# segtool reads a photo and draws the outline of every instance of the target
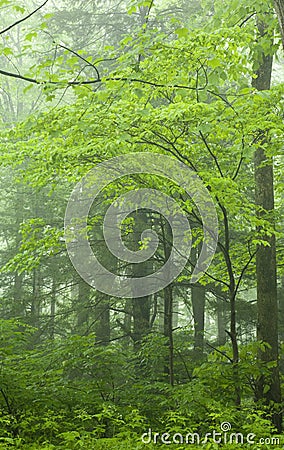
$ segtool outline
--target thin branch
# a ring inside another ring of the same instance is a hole
[[[176,348],[177,353],[181,360],[185,369],[185,371],[189,380],[191,381],[192,380],[192,376],[191,376],[189,371],[185,360],[183,356],[179,350],[177,349]]]
[[[3,71],[5,70],[0,70],[0,74],[14,78],[17,78],[35,84],[42,85],[46,85],[48,84],[61,86],[66,84],[70,86],[88,85],[95,84],[102,82],[113,81],[122,81],[134,83],[135,82],[144,84],[149,85],[155,87],[159,87],[173,89],[181,89],[192,90],[196,91],[196,87],[190,87],[192,86],[174,84],[172,85],[168,85],[135,78],[121,77],[106,77],[102,79],[95,79],[83,81],[69,81],[65,82],[61,81],[50,81],[42,80],[42,81],[11,72]],[[197,89],[201,90],[206,89],[203,87]],[[219,94],[214,94],[219,97]],[[214,95],[213,91],[210,93]]]
[[[224,176],[222,170],[219,164],[218,159],[212,151],[202,131],[200,130],[199,129],[199,133],[204,144],[211,156],[214,160],[220,174],[223,179]]]
[[[239,278],[236,285],[235,292],[237,293],[238,290],[242,279],[249,265],[255,256],[257,252],[257,250],[252,254],[251,253],[250,257],[245,265],[242,270]]]
[[[233,174],[232,180],[234,181],[237,177],[241,168],[242,164],[244,160],[244,158],[242,155],[240,159],[234,175]]]
[[[64,45],[56,43],[58,44],[55,44],[59,47],[60,47],[75,55],[77,57],[83,61],[87,63],[87,66],[93,67],[97,75],[97,80],[100,81],[101,79],[99,72],[96,66],[85,58],[79,54],[75,51],[71,49]]]
[[[28,19],[41,9],[47,4],[48,0],[45,1],[45,2],[29,14],[23,18],[17,21],[10,25],[6,28],[1,31],[0,30],[0,35],[4,34],[5,33],[14,27],[27,20]]]
[[[13,413],[13,411],[9,401],[8,397],[5,392],[3,388],[0,388],[0,391],[3,397],[9,413],[11,416]]]
[[[41,82],[35,79],[30,78],[22,75],[10,72],[4,71],[0,69],[0,74],[14,78],[16,78],[36,84],[44,84],[44,82],[41,83]]]
[[[218,349],[207,342],[206,345],[208,346],[218,353],[225,357],[232,363],[233,363],[233,359],[229,357],[226,353]]]
[[[240,28],[254,16],[256,15],[256,12],[251,13],[247,18],[246,18],[238,25]]]

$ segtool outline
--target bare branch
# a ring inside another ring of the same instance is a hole
[[[24,76],[19,74],[10,72],[4,71],[0,69],[0,74],[4,75],[9,77],[16,78],[36,84],[45,84],[38,81],[38,80],[27,77]]]
[[[45,2],[29,14],[23,18],[17,21],[10,25],[6,28],[1,31],[0,30],[0,35],[4,34],[5,33],[14,27],[27,20],[28,19],[41,9],[47,4],[48,0],[45,1]]]
[[[211,348],[218,353],[225,357],[232,363],[233,363],[233,359],[229,357],[226,353],[227,352],[224,352],[215,347],[207,342],[206,341],[206,345]]]
[[[99,72],[96,66],[81,55],[79,54],[75,51],[62,44],[57,44],[59,43],[55,44],[59,47],[64,49],[73,54],[79,59],[80,59],[86,63],[88,67],[89,66],[95,69],[95,71],[97,75],[97,80],[100,81],[101,79]]]
[[[217,168],[222,178],[224,177],[221,167],[220,167],[218,159],[211,149],[202,131],[200,130],[199,129],[199,133],[204,144],[211,156],[214,160]]]

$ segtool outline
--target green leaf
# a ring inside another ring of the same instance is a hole
[[[189,30],[186,28],[177,28],[175,31],[175,32],[179,38],[187,36],[189,34]]]
[[[5,56],[12,55],[13,53],[12,49],[9,47],[5,47],[2,51]]]
[[[30,41],[34,38],[37,37],[37,32],[32,32],[28,33],[25,37],[25,40]]]
[[[264,394],[268,393],[270,389],[270,386],[269,385],[265,385],[263,391]]]
[[[22,7],[18,5],[14,5],[13,7],[16,11],[21,13],[24,14],[25,12],[25,8]]]

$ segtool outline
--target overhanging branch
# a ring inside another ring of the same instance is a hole
[[[0,30],[0,35],[1,35],[7,32],[14,27],[27,20],[28,19],[41,9],[47,4],[48,0],[45,1],[45,2],[29,14],[24,17],[21,19],[15,22],[7,27],[1,31]]]

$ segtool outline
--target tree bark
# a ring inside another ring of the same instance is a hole
[[[205,308],[205,301],[206,289],[202,286],[198,284],[191,287],[191,299],[192,307],[194,322],[194,354],[197,359],[201,358],[203,354],[204,348],[204,330]],[[194,268],[197,261],[198,248],[192,248],[191,253],[191,261]]]
[[[95,329],[96,341],[102,345],[107,345],[110,340],[110,311],[109,298],[106,298],[105,294],[97,293],[96,298],[95,317],[96,315]]]
[[[217,313],[217,318],[218,338],[218,346],[222,346],[226,344],[226,335],[226,310],[225,306],[226,306],[225,302],[219,299],[217,299],[217,307],[216,305]]]
[[[167,339],[168,353],[167,363],[165,367],[165,372],[168,376],[169,382],[173,387],[174,383],[174,353],[173,330],[173,301],[172,284],[163,289],[164,295],[164,335]]]
[[[274,7],[277,15],[280,28],[281,35],[283,48],[284,50],[284,0],[274,0]]]
[[[276,246],[275,235],[265,235],[261,238],[268,244],[258,246],[256,257],[257,302],[258,319],[257,330],[257,339],[269,344],[269,348],[265,348],[259,355],[262,362],[267,363],[274,361],[276,366],[271,370],[269,379],[261,377],[258,383],[256,396],[258,400],[264,399],[268,405],[272,402],[280,403],[281,399],[279,374],[278,351],[278,312],[277,289],[276,252]],[[255,201],[257,206],[261,207],[261,211],[257,212],[258,217],[263,218],[274,210],[274,189],[273,162],[271,158],[267,156],[262,146],[266,142],[266,136],[262,135],[259,148],[255,152],[254,162],[255,168]],[[270,55],[263,55],[258,70],[252,84],[259,91],[270,89],[273,57]],[[273,422],[280,433],[281,430],[281,414],[273,413]],[[266,28],[262,22],[258,22],[258,31],[260,35],[264,35]],[[266,393],[265,385],[270,387]]]
[[[53,273],[52,276],[52,287],[51,292],[50,311],[50,329],[49,333],[50,335],[50,339],[52,339],[53,340],[55,336],[55,323],[56,303],[56,280],[55,273]]]
[[[135,348],[138,349],[143,338],[150,330],[150,319],[151,297],[150,295],[143,297],[137,297],[134,290],[132,300],[133,322],[133,330],[132,334]],[[138,211],[135,215],[135,225],[133,235],[133,243],[136,247],[138,242],[141,240],[141,233],[145,230],[147,223],[147,214],[143,211]],[[146,261],[141,263],[134,263],[132,267],[132,277],[140,277],[147,276],[151,271],[151,261]]]
[[[83,334],[86,330],[83,327],[87,325],[89,316],[89,306],[90,294],[91,290],[90,285],[86,283],[83,279],[79,278],[78,289],[78,308],[77,319],[76,330],[79,334]]]
[[[174,285],[170,284],[163,289],[164,301],[164,335],[167,339],[168,355],[166,361],[164,372],[168,376],[168,380],[171,386],[175,385],[174,384],[174,351],[173,328],[173,286]],[[167,220],[161,219],[161,227],[163,239],[164,257],[164,261],[166,262],[170,256],[172,244],[171,229],[170,225]],[[168,274],[170,279],[170,272],[169,274]]]

